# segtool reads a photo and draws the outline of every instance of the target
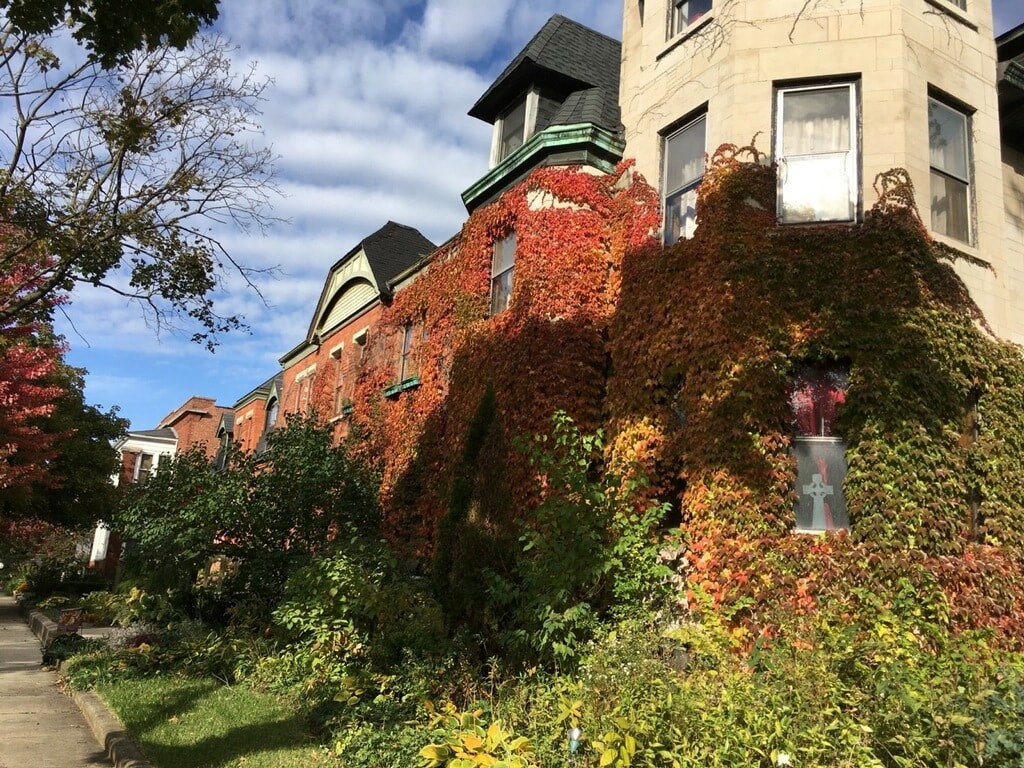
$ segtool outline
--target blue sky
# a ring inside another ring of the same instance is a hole
[[[86,396],[90,402],[119,407],[135,429],[148,429],[193,394],[208,396],[227,406],[279,369],[278,357],[302,340],[329,265],[390,218],[417,228],[437,243],[456,233],[466,216],[459,194],[486,171],[491,127],[465,115],[493,78],[552,13],[561,13],[618,38],[621,34],[621,0],[532,0],[528,3],[495,0],[222,0],[217,30],[239,47],[234,59],[241,65],[255,61],[261,73],[274,79],[263,117],[264,138],[278,154],[278,182],[285,195],[275,204],[274,215],[287,220],[258,237],[225,232],[221,239],[233,256],[253,266],[280,267],[280,277],[259,283],[269,307],[236,281],[228,283],[219,303],[222,313],[243,312],[253,332],[226,335],[213,355],[182,337],[148,328],[139,310],[111,294],[93,289],[77,291],[59,327],[71,346],[69,362],[88,369]],[[1024,21],[1022,0],[994,0],[997,34]]]

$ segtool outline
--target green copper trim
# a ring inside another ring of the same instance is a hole
[[[1001,79],[1024,91],[1024,64],[1014,61],[1008,63]]]
[[[524,168],[535,164],[540,157],[558,149],[574,147],[600,150],[608,154],[621,158],[625,149],[625,142],[616,135],[591,123],[552,126],[534,135],[524,144],[492,169],[463,193],[462,198],[467,208],[472,208],[475,202],[499,185],[502,179],[513,176]],[[591,157],[589,163],[601,171],[609,174],[614,171],[616,163],[597,157]]]
[[[418,376],[413,376],[384,389],[383,393],[385,397],[392,397],[402,392],[420,386],[420,380]]]

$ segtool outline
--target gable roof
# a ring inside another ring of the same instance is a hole
[[[499,116],[523,90],[533,83],[544,85],[568,95],[583,92],[565,115],[559,110],[548,124],[553,125],[571,125],[573,117],[584,113],[591,119],[574,122],[591,122],[613,132],[621,130],[619,103],[619,77],[621,45],[618,41],[557,13],[543,26],[470,109],[469,115],[493,124]]]
[[[321,294],[315,309],[304,341],[280,358],[283,362],[299,352],[306,346],[314,343],[320,321],[329,304],[345,290],[338,291],[338,286],[332,286],[332,276],[348,262],[361,253],[365,254],[366,262],[372,275],[377,297],[389,297],[391,293],[390,280],[420,261],[438,247],[415,228],[389,220],[386,224],[359,242],[329,268]]]
[[[279,391],[283,383],[283,372],[280,372],[263,382],[246,394],[237,400],[232,409],[237,409],[255,400],[267,400],[272,389],[276,385]]]
[[[365,254],[376,279],[377,287],[380,293],[385,295],[389,293],[388,281],[420,260],[435,249],[436,245],[425,237],[415,228],[400,224],[389,220],[384,226],[365,238],[359,245]]]

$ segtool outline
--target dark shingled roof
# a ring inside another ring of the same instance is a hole
[[[279,395],[283,387],[284,377],[284,372],[279,372],[250,391],[236,401],[233,407],[237,409],[241,403],[254,399],[264,399],[269,396],[272,388],[276,384]],[[232,427],[233,425],[233,414],[232,416]]]
[[[218,428],[218,434],[221,432],[233,433],[234,421],[234,414],[230,413],[222,415]]]
[[[621,45],[618,41],[556,13],[513,60],[470,110],[469,115],[493,124],[503,111],[530,85],[534,83],[568,98],[548,124],[537,128],[587,121],[616,133],[622,129],[618,99]]]
[[[381,294],[389,293],[388,280],[400,273],[436,249],[436,245],[414,228],[388,220],[384,226],[362,240],[359,245],[365,253]]]

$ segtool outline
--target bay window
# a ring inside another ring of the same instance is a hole
[[[843,84],[787,87],[777,89],[776,112],[777,116],[775,149],[778,166],[778,213],[780,220],[786,223],[853,221],[856,217],[859,189],[856,86],[853,82]]]

